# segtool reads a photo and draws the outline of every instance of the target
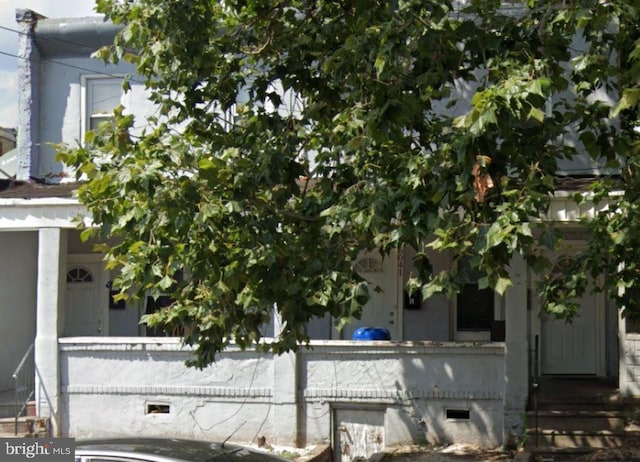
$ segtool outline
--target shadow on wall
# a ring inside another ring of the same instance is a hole
[[[458,360],[453,361],[427,362],[419,358],[403,361],[403,378],[395,382],[399,395],[404,396],[403,405],[398,411],[397,419],[403,423],[404,429],[394,428],[390,430],[395,433],[403,431],[416,443],[421,444],[440,445],[454,443],[464,443],[493,448],[502,445],[503,410],[502,393],[503,385],[500,380],[504,375],[496,374],[492,367],[483,363],[482,358],[471,357],[464,364]],[[392,437],[401,438],[405,435],[397,434]]]

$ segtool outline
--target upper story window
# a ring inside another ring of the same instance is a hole
[[[82,108],[84,112],[82,119],[82,137],[87,131],[96,129],[102,122],[109,122],[113,120],[113,110],[121,104],[125,104],[122,86],[123,77],[87,76],[83,76],[82,81],[82,91],[83,97]]]

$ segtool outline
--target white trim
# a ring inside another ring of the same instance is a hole
[[[393,259],[393,264],[391,265],[393,273],[392,277],[393,277],[394,284],[392,284],[392,289],[396,291],[394,299],[396,300],[395,307],[393,307],[391,311],[395,312],[391,332],[391,340],[403,340],[403,296],[404,298],[403,291],[398,284],[402,277],[398,267],[399,253],[397,249],[393,249],[389,254],[387,258]]]
[[[582,219],[592,219],[596,217],[598,213],[609,210],[609,205],[625,193],[622,191],[613,191],[608,194],[608,198],[601,201],[597,204],[592,201],[595,196],[592,192],[584,192],[559,190],[555,191],[551,199],[548,211],[544,215],[543,221],[568,222],[577,222]],[[572,197],[579,193],[585,200],[580,204],[576,203]],[[532,221],[541,221],[539,218]]]
[[[470,341],[490,341],[491,333],[490,331],[458,331],[456,326],[454,341],[463,341],[461,342]]]
[[[81,75],[80,88],[80,131],[79,138],[83,144],[84,143],[85,135],[90,126],[90,115],[88,109],[90,88],[92,84],[98,81],[122,81],[126,78],[126,74],[115,74],[111,75],[97,74],[85,74]],[[125,105],[125,93],[123,90],[121,97],[120,104]]]
[[[619,388],[622,396],[630,396],[635,395],[636,382],[634,379],[634,363],[627,362],[631,352],[634,351],[627,348],[627,341],[631,341],[638,334],[627,333],[626,319],[623,315],[622,310],[617,309],[618,319],[618,347],[619,355],[618,360],[619,382]],[[618,290],[621,296],[623,293],[624,289],[620,288]]]
[[[404,301],[404,250],[401,248],[396,250],[395,260],[396,275],[395,273],[396,289],[396,305],[395,309],[396,313],[396,317],[395,322],[397,323],[396,332],[397,339],[394,340],[403,341],[404,339],[404,314],[405,310]]]
[[[42,198],[0,198],[0,207],[32,207],[46,205],[80,205],[78,199],[74,198],[45,197],[44,197]]]
[[[552,199],[571,198],[577,194],[579,194],[587,200],[592,200],[596,196],[594,192],[588,191],[580,191],[560,190],[556,190],[553,195]],[[624,195],[624,190],[615,190],[608,193],[608,197],[620,197]]]
[[[459,331],[457,328],[457,296],[452,297],[452,302],[454,334],[454,341],[491,341],[491,330],[463,331]],[[502,316],[502,305],[504,297],[499,295],[494,290],[494,306],[493,321],[504,320]]]
[[[310,357],[332,354],[339,355],[350,354],[387,356],[397,358],[401,355],[415,355],[422,354],[433,356],[438,354],[449,355],[478,355],[501,356],[505,355],[505,342],[478,343],[474,342],[408,341],[404,342],[335,340],[310,340],[309,344],[313,348],[300,350],[298,354]],[[112,336],[103,337],[82,336],[78,337],[63,337],[58,339],[59,351],[159,351],[184,352],[191,355],[197,347],[183,344],[181,337],[148,337]],[[253,346],[243,350],[232,342],[225,350],[224,355],[258,353],[270,357],[274,354],[258,351]],[[277,339],[263,338],[260,343],[268,344]]]
[[[82,216],[86,226],[91,226],[92,222],[85,207],[75,199],[47,198],[37,199],[0,199],[0,230],[20,231],[35,230],[42,228],[78,228],[77,217]]]

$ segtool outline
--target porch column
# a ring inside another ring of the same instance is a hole
[[[272,403],[273,403],[271,419],[273,424],[275,443],[297,446],[299,442],[298,433],[298,375],[298,355],[292,351],[278,355],[274,355],[273,362]],[[274,306],[274,338],[278,337],[282,330],[282,320]]]
[[[39,230],[38,249],[37,304],[35,350],[36,378],[36,398],[38,415],[50,417],[53,435],[60,436],[60,372],[58,350],[58,337],[62,334],[64,313],[64,284],[66,280],[63,270],[66,266],[67,244],[67,231],[59,228],[44,228]]]
[[[517,444],[521,437],[524,425],[523,416],[526,409],[526,402],[528,390],[528,364],[527,279],[527,267],[523,256],[518,254],[513,257],[509,271],[513,286],[507,289],[505,296],[506,307],[505,312],[506,324],[505,356],[504,418],[503,443],[508,446]]]

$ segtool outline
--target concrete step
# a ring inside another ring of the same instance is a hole
[[[541,443],[536,445],[534,440],[530,438],[527,442],[526,452],[532,456],[528,460],[531,462],[563,462],[577,460],[583,461],[587,460],[594,461],[640,461],[640,434],[633,432],[626,432],[621,444],[609,447],[589,447],[585,446],[571,447],[565,447],[545,446]]]
[[[536,430],[549,433],[552,432],[566,434],[576,433],[581,434],[623,435],[625,430],[625,419],[622,413],[617,411],[561,410],[555,410],[553,411],[541,411],[527,414],[528,433],[533,434]]]
[[[608,448],[615,448],[622,447],[624,440],[624,435],[619,435],[578,433],[574,432],[568,433],[546,431],[537,434],[527,435],[527,442],[526,446],[528,450],[544,449],[546,451],[553,449],[557,450],[578,449],[587,452],[599,449]]]
[[[577,380],[558,378],[541,378],[538,387],[534,389],[531,398],[537,398],[539,403],[551,402],[556,404],[563,403],[593,403],[597,404],[614,403],[619,403],[621,400],[618,387],[616,382],[609,380],[604,381],[595,378],[591,379]]]
[[[623,405],[623,401],[617,392],[613,393],[605,393],[588,396],[578,394],[576,395],[541,395],[536,397],[538,409],[560,408],[579,409],[585,408],[586,409],[600,408],[611,409],[616,409]]]
[[[40,417],[28,416],[22,416],[18,418],[18,427],[17,436],[15,433],[15,418],[11,417],[7,418],[0,418],[0,437],[11,437],[15,436],[20,437],[24,437],[49,436],[49,419]]]
[[[571,460],[581,455],[603,451],[607,452],[619,450],[626,442],[626,428],[625,407],[615,380],[581,377],[542,377],[540,381],[540,388],[531,396],[530,409],[527,415],[526,448],[537,456],[534,460],[551,461]]]
[[[529,458],[526,462],[564,462],[577,460],[582,461],[590,459],[600,450],[588,448],[571,448],[565,449],[545,448],[528,450]],[[615,459],[618,460],[625,460],[623,459]],[[610,451],[609,449],[604,451]]]
[[[534,448],[545,451],[558,450],[591,451],[606,448],[617,448],[623,445],[625,437],[625,417],[623,412],[619,410],[603,410],[597,407],[581,406],[579,408],[567,409],[541,410],[527,413],[527,448]]]

